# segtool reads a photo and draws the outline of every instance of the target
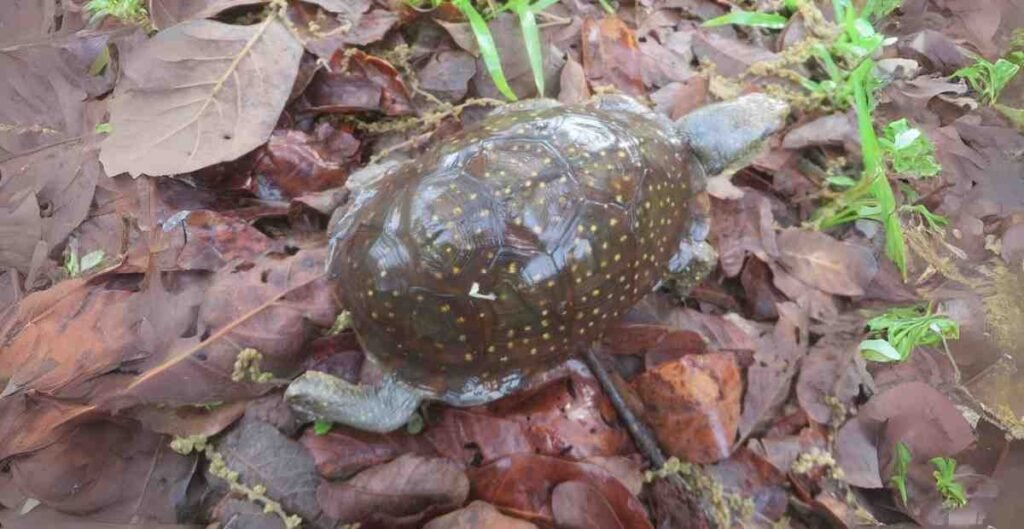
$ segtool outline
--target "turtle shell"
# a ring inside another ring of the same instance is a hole
[[[508,109],[495,114],[386,175],[368,191],[363,192],[336,225],[331,266],[343,304],[352,312],[354,329],[370,356],[402,378],[454,404],[473,404],[497,398],[518,386],[526,376],[562,361],[599,338],[604,328],[652,290],[692,226],[691,201],[702,186],[703,172],[666,122],[643,108],[599,102],[574,106],[549,105]]]

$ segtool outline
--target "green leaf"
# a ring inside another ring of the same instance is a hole
[[[101,263],[104,257],[104,250],[95,250],[82,257],[80,261],[80,271],[84,272],[96,266]]]
[[[881,363],[902,362],[906,357],[886,340],[882,339],[874,339],[872,340],[865,340],[861,342],[859,347],[862,355],[867,360]]]
[[[323,420],[316,420],[314,423],[314,433],[320,436],[325,435],[330,432],[333,427],[333,423],[329,421]]]
[[[933,473],[936,485],[936,489],[944,499],[944,504],[947,508],[954,509],[964,507],[967,503],[966,492],[962,484],[955,480],[955,472],[957,464],[954,459],[945,457],[937,457],[930,460],[930,462],[936,469]]]
[[[95,127],[95,132],[101,134],[109,134],[113,132],[113,128],[111,123],[107,122],[98,123]]]
[[[980,95],[979,100],[985,104],[994,104],[1005,87],[1016,75],[1020,69],[1019,65],[1001,58],[996,63],[992,63],[980,57],[974,64],[960,69],[953,73],[951,77],[962,78]]]
[[[895,458],[893,474],[890,478],[890,482],[897,490],[904,506],[906,506],[908,498],[906,484],[908,468],[912,458],[909,448],[904,442],[900,441],[895,448]]]
[[[539,97],[545,97],[545,85],[542,48],[539,30],[537,26],[533,10],[529,4],[529,0],[512,0],[507,5],[518,16],[528,57]]]
[[[762,27],[772,29],[780,29],[784,28],[788,21],[787,17],[778,14],[744,11],[733,11],[733,12],[711,19],[701,25],[705,27],[713,27],[727,25],[736,25],[758,27]]]
[[[834,175],[826,178],[826,182],[834,186],[843,188],[856,186],[857,181],[850,177],[845,175]]]
[[[879,139],[879,144],[897,173],[923,177],[935,176],[942,170],[935,157],[935,146],[919,129],[911,127],[906,119],[901,119],[890,123],[884,128],[883,137]]]
[[[614,15],[615,11],[614,7],[610,4],[608,0],[598,0],[603,9],[610,15]]]
[[[497,48],[486,21],[469,0],[452,0],[453,3],[466,17],[477,41],[483,61],[497,89],[509,100],[516,101],[517,97],[508,84],[503,72],[501,63]]]

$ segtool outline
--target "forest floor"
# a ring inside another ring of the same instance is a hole
[[[297,527],[559,528],[848,527],[868,525],[1014,528],[1023,512],[1017,487],[1024,487],[1024,267],[1024,74],[1024,4],[1017,0],[793,1],[641,0],[613,5],[598,1],[204,0],[6,0],[0,3],[0,386],[0,527]],[[709,103],[760,90],[790,102],[790,120],[746,167],[708,186],[717,269],[685,297],[656,291],[607,329],[601,351],[623,383],[627,401],[652,428],[670,463],[652,469],[583,362],[574,358],[513,396],[474,409],[427,405],[406,430],[384,436],[324,423],[302,424],[281,397],[290,380],[310,368],[364,381],[374,373],[352,331],[334,326],[342,308],[325,272],[330,215],[346,204],[348,175],[378,159],[410,160],[479,120],[511,96],[537,98],[539,91],[570,105],[607,91],[631,94],[673,120]]]

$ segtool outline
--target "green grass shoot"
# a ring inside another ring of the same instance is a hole
[[[540,33],[536,23],[534,7],[530,5],[530,0],[510,0],[506,5],[518,16],[525,46],[539,97],[545,97],[545,83],[543,67],[543,57]]]
[[[481,56],[488,71],[498,90],[509,100],[516,101],[517,97],[508,84],[502,68],[500,57],[492,34],[485,19],[469,0],[452,0],[453,3],[467,19],[478,44]]]
[[[734,11],[725,15],[713,18],[703,23],[702,26],[707,27],[714,27],[728,25],[736,25],[756,27],[761,27],[771,29],[782,29],[788,23],[788,18],[782,15],[772,13],[768,13],[744,11]]]
[[[1017,74],[1022,66],[1002,58],[993,63],[979,57],[974,64],[960,69],[953,73],[952,77],[965,79],[974,91],[978,94],[980,102],[986,105],[990,105],[996,103],[1002,91]]]
[[[904,506],[906,506],[908,501],[907,486],[907,476],[909,465],[912,459],[911,453],[908,446],[900,440],[895,447],[895,457],[893,473],[890,477],[889,482],[897,491]]]
[[[959,338],[959,325],[948,317],[932,313],[931,307],[921,306],[892,308],[868,321],[867,325],[871,338],[861,342],[860,347],[861,354],[868,360],[878,362],[901,362],[907,359],[915,347],[939,344],[946,340]]]
[[[313,427],[315,435],[321,436],[325,435],[331,431],[333,427],[333,423],[329,421],[323,420],[316,420]]]
[[[937,457],[930,460],[930,463],[937,469],[932,473],[935,479],[936,489],[944,499],[944,505],[949,509],[961,508],[967,505],[967,501],[966,492],[962,484],[956,481],[955,476],[955,472],[957,464],[954,459],[945,457]]]

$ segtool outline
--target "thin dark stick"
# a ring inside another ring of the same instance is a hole
[[[607,395],[620,418],[626,426],[641,451],[651,462],[654,468],[660,468],[665,465],[666,459],[653,434],[646,424],[637,418],[625,401],[620,390],[598,356],[594,348],[590,346],[585,353],[585,358],[589,368],[596,377]]]

